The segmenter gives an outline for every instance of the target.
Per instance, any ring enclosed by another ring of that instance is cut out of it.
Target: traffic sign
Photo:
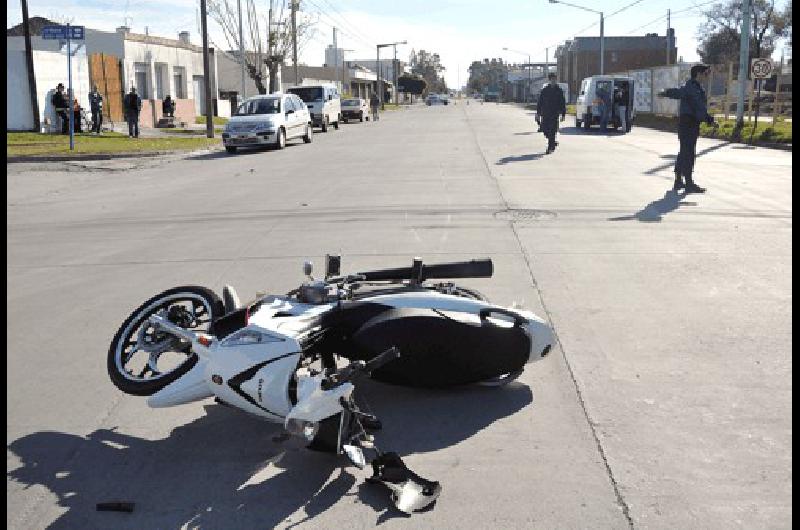
[[[751,76],[755,79],[766,79],[771,77],[773,68],[773,64],[770,58],[755,58],[751,60]]]
[[[52,25],[42,27],[42,39],[63,40],[69,39],[72,40],[85,40],[85,26],[75,26],[69,25],[65,26],[59,25]]]
[[[53,26],[43,26],[41,34],[42,38],[48,40],[48,39],[57,40],[65,40],[67,34],[66,30],[66,26],[55,25]]]

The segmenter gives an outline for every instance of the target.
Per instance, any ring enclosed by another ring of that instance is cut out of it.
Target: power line
[[[626,35],[630,35],[637,32],[642,29],[658,22],[667,18],[667,14],[664,14],[649,22],[630,31],[630,32],[626,33]]]
[[[339,19],[343,21],[352,31],[359,34],[365,38],[369,41],[378,42],[372,36],[368,35],[364,32],[357,26],[349,21],[338,9],[327,0],[320,0],[331,8],[337,14]]]
[[[354,34],[342,28],[341,22],[335,19],[321,8],[320,6],[311,0],[305,0],[317,9],[316,13],[328,19],[328,21],[319,20],[322,22],[332,27],[336,27],[342,34],[346,35],[354,40],[360,41],[368,47],[373,47],[375,44],[366,40],[362,37]]]

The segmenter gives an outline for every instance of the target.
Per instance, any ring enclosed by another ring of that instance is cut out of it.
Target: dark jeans
[[[128,115],[127,120],[129,131],[129,136],[133,136],[137,137],[139,136],[138,115]]]
[[[67,112],[64,110],[60,110],[56,112],[61,121],[62,134],[69,134],[69,120]]]
[[[684,177],[688,180],[691,180],[694,166],[696,145],[699,134],[700,124],[692,117],[688,115],[681,115],[679,119],[678,137],[680,144],[680,149],[675,162],[675,173]]]
[[[541,129],[548,141],[548,149],[552,149],[555,148],[556,136],[558,129],[558,115],[553,116],[542,116],[541,121]]]
[[[103,119],[101,111],[97,110],[92,110],[92,132],[100,133]]]

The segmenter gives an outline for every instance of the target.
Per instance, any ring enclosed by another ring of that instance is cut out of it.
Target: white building
[[[62,83],[68,88],[68,74],[66,46],[62,47],[58,40],[45,40],[37,36],[31,36],[31,42],[41,131],[60,131],[59,121],[50,100],[58,83]],[[34,125],[25,53],[24,37],[7,37],[7,130],[14,131],[32,130]],[[72,42],[72,83],[74,96],[82,107],[88,109],[89,76],[86,47]]]

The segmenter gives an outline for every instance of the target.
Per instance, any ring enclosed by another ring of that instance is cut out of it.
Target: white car
[[[273,146],[279,149],[284,148],[288,140],[301,137],[305,143],[311,143],[313,136],[313,131],[310,113],[304,103],[298,96],[291,94],[256,95],[247,99],[241,104],[226,125],[222,134],[223,144],[228,153],[235,153],[239,147]]]
[[[357,119],[362,122],[366,119],[369,120],[369,108],[366,100],[361,98],[353,98],[351,99],[344,99],[341,104],[342,112],[342,117],[345,123],[348,123],[348,119]]]

